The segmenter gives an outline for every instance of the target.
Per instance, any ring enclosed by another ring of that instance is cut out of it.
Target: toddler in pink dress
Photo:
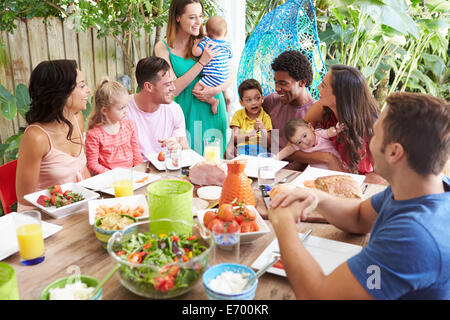
[[[96,175],[117,167],[133,167],[143,162],[142,156],[140,153],[137,132],[135,125],[132,121],[125,119],[127,112],[127,107],[129,99],[129,95],[127,91],[119,82],[104,80],[99,85],[94,95],[94,110],[90,119],[86,139],[86,150],[87,166],[92,175]]]
[[[277,154],[277,159],[281,160],[285,158],[299,150],[306,152],[328,152],[333,154],[342,162],[341,156],[330,139],[343,130],[343,125],[337,122],[336,127],[331,127],[327,129],[314,129],[312,125],[299,118],[291,120],[285,125],[285,135],[289,143]],[[310,166],[325,169],[329,169],[325,163],[318,163],[314,164],[310,164]]]

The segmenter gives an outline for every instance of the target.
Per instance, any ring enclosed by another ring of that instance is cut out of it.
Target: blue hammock
[[[320,52],[315,13],[315,9],[311,0],[289,0],[285,4],[278,6],[262,18],[247,41],[241,56],[238,72],[237,81],[238,86],[243,81],[250,78],[254,78],[260,82],[265,96],[275,91],[274,73],[271,67],[273,60],[283,52],[287,50],[297,50],[303,53],[311,63],[313,71],[313,81],[309,89],[312,96],[317,100],[319,99],[319,92],[317,88],[326,72],[326,68]]]

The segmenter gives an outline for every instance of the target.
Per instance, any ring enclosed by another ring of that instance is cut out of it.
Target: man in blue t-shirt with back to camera
[[[375,171],[389,182],[390,186],[383,191],[366,200],[342,199],[318,190],[297,188],[293,191],[281,191],[272,198],[269,216],[279,242],[283,265],[297,298],[312,299],[450,299],[450,179],[441,173],[449,158],[450,150],[450,104],[444,100],[418,93],[394,93],[387,98],[387,104],[374,126],[374,134],[369,146],[373,157]],[[300,242],[295,225],[300,216],[304,217],[314,209],[319,210],[329,222],[342,230],[352,233],[371,233],[369,243],[362,251],[339,266],[326,277],[317,262]],[[291,205],[286,211],[281,208]]]

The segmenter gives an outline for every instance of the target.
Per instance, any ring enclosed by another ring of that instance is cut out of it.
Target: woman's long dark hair
[[[73,127],[70,121],[64,117],[63,112],[65,106],[68,98],[76,86],[77,68],[77,64],[75,60],[55,60],[51,61],[44,61],[38,64],[31,73],[29,85],[29,92],[31,100],[30,110],[26,114],[26,120],[29,125],[36,122],[47,123],[54,121],[62,122],[68,125],[69,129],[66,139],[71,140],[71,136],[73,131]]]
[[[359,154],[362,149],[365,153],[364,141],[369,142],[373,134],[373,126],[378,116],[379,108],[367,85],[365,78],[359,70],[353,67],[344,65],[334,65],[331,67],[332,81],[332,89],[336,99],[337,121],[345,124],[345,129],[337,136],[337,141],[344,145],[343,151],[349,162],[349,167],[351,171],[356,172],[360,161],[363,155]],[[323,118],[328,117],[326,111]],[[327,107],[329,116],[329,110]]]

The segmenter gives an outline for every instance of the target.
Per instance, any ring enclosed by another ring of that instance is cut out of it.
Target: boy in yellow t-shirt
[[[262,109],[262,104],[264,100],[260,83],[254,79],[247,79],[241,83],[238,90],[241,105],[245,108],[235,112],[230,123],[230,127],[232,130],[232,135],[227,147],[226,154],[227,158],[233,158],[238,155],[243,154],[255,156],[261,153],[265,153],[270,147],[270,132],[272,129],[272,124],[270,116]]]

